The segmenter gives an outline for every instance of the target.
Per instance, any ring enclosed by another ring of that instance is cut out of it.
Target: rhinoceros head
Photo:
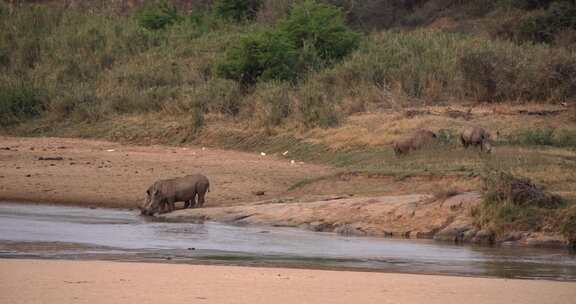
[[[160,205],[161,199],[161,194],[158,189],[157,189],[153,186],[151,186],[146,192],[146,194],[143,202],[141,207],[139,209],[141,210],[141,214],[143,215],[147,215],[151,216],[155,214],[158,210]]]

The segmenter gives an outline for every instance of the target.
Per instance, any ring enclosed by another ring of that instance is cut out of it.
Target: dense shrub
[[[145,28],[151,30],[160,30],[165,28],[181,20],[181,17],[178,13],[177,8],[166,0],[157,0],[148,2],[144,7],[137,12],[136,17],[140,25]]]
[[[7,86],[0,86],[0,125],[8,125],[19,122],[20,120],[32,118],[38,116],[42,111],[44,107],[44,94],[39,90],[26,85],[20,84],[21,85]]]
[[[277,29],[251,34],[245,37],[238,46],[231,48],[226,54],[225,58],[217,67],[218,74],[223,77],[236,80],[245,85],[253,85],[259,80],[285,80],[296,81],[299,76],[303,78],[307,72],[316,70],[329,65],[341,59],[358,46],[359,36],[345,26],[341,12],[335,7],[313,1],[306,1],[293,7],[287,19],[281,22]]]
[[[334,6],[326,4],[322,4],[312,0],[307,0],[299,4],[294,6],[290,12],[288,18],[279,24],[279,30],[287,35],[295,43],[297,48],[314,52],[314,56],[321,58],[326,63],[331,63],[341,59],[352,51],[357,48],[359,41],[359,35],[348,28],[345,24],[342,11]]]
[[[238,22],[245,20],[251,20],[255,18],[259,10],[262,5],[263,0],[217,0],[214,5],[214,9],[217,15],[225,19]]]
[[[266,80],[276,79],[277,80],[295,80],[299,73],[296,69],[297,63],[297,54],[295,45],[284,33],[276,31],[266,31],[246,36],[239,45],[228,50],[226,54],[226,60],[217,66],[217,70],[218,74],[226,78],[237,80],[243,85],[254,85],[259,79]]]

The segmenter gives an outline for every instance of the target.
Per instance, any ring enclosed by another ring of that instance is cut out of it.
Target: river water
[[[313,232],[292,228],[251,227],[237,226],[208,222],[200,224],[160,222],[139,216],[137,211],[0,203],[0,258],[96,259],[130,261],[161,261],[175,263],[219,263],[239,265],[278,266],[341,269],[351,269],[393,272],[541,279],[576,281],[576,256],[564,250],[543,249],[519,247],[490,247],[446,244],[425,240],[406,240],[364,237],[350,237],[329,233]]]

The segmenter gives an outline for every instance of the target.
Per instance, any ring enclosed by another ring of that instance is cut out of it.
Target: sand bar
[[[527,280],[516,280],[419,275],[292,269],[194,265],[188,265],[91,261],[9,260],[0,260],[0,303],[6,304],[51,303],[141,303],[222,303],[278,304],[289,303],[366,303],[463,304],[515,303],[560,304],[572,303],[576,298],[576,283]]]

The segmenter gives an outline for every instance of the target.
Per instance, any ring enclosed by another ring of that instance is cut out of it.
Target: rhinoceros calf
[[[422,129],[417,130],[408,137],[398,140],[393,143],[393,148],[396,155],[401,155],[409,153],[410,151],[417,150],[428,144],[430,144],[438,137],[435,133],[429,130]]]
[[[481,151],[484,151],[491,154],[492,147],[489,141],[490,135],[485,129],[477,126],[473,126],[475,127],[468,128],[462,131],[460,135],[460,140],[465,149],[470,146],[479,147]]]
[[[206,176],[199,174],[195,174],[182,177],[162,180],[158,180],[147,189],[145,199],[140,209],[142,215],[153,215],[159,212],[172,212],[175,208],[175,202],[185,201],[185,208],[198,207],[203,207],[205,200],[205,195],[209,190],[209,181]]]

